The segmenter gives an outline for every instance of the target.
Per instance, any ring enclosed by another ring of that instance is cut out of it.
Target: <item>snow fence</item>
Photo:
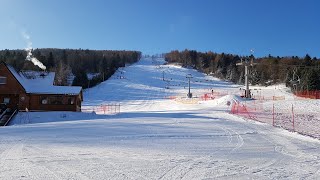
[[[299,104],[293,101],[289,101],[281,100],[277,100],[273,98],[265,98],[268,99],[273,99],[269,101],[264,99],[264,100],[239,101],[237,100],[233,101],[230,113],[249,119],[269,124],[275,127],[279,127],[287,130],[320,139],[320,113],[315,111],[311,111],[306,108],[301,108]]]

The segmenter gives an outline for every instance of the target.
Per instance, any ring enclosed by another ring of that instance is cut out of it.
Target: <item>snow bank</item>
[[[213,100],[206,101],[202,101],[201,104],[212,105],[220,106],[223,105],[221,106],[227,105],[228,107],[228,103],[230,105],[235,102],[241,102],[246,100],[237,95],[226,95],[224,96],[223,96],[219,98],[217,98]]]
[[[71,121],[89,120],[98,119],[103,119],[107,117],[105,116],[97,115],[96,113],[92,112],[93,113],[73,112],[55,111],[53,112],[19,112],[10,123],[9,125],[33,124],[40,123],[58,122]]]
[[[226,96],[222,96],[222,97],[215,100],[217,104],[227,104],[228,102],[232,103],[236,101],[239,102],[244,101],[244,99],[237,95],[224,95]]]

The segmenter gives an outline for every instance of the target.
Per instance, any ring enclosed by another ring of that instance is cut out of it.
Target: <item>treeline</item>
[[[56,78],[54,83],[57,85],[68,85],[68,80],[73,73],[74,77],[72,85],[81,86],[87,88],[90,82],[90,87],[95,85],[109,78],[119,67],[123,67],[127,64],[130,64],[138,61],[141,57],[141,52],[137,51],[123,51],[105,50],[63,49],[48,48],[44,49],[36,49],[32,50],[33,56],[43,63],[46,67],[48,71],[52,71],[56,72]],[[23,50],[2,50],[0,53],[0,61],[3,61],[15,67],[18,71],[23,70],[41,70],[31,62],[26,60],[27,52]],[[97,73],[100,74],[89,81],[86,73]]]
[[[296,56],[288,57],[275,57],[270,55],[266,57],[258,58],[251,56],[240,56],[231,54],[208,52],[199,52],[192,50],[176,51],[178,50],[165,54],[165,60],[169,63],[179,63],[185,67],[190,67],[210,75],[239,84],[244,84],[244,67],[236,64],[247,61],[251,64],[250,69],[250,83],[253,85],[271,85],[279,83],[285,83],[293,89],[298,91],[309,90],[320,90],[320,61],[316,58],[311,58],[308,54],[302,58]]]

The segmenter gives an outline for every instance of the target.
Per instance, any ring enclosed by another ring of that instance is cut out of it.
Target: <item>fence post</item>
[[[275,122],[274,109],[274,102],[273,105],[273,112],[272,110],[273,118],[273,126],[275,126]]]
[[[237,109],[237,115],[239,112],[239,105],[238,101],[236,105]]]
[[[230,113],[233,114],[234,114],[234,101],[231,106],[231,108]]]
[[[294,112],[293,103],[292,106],[292,117],[293,127],[293,131],[295,131],[295,127],[294,116]]]

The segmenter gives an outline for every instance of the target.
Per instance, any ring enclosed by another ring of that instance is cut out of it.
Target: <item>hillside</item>
[[[118,69],[110,79],[84,92],[83,112],[79,113],[61,112],[39,112],[19,113],[10,125],[0,129],[0,179],[249,179],[315,179],[320,176],[319,140],[286,130],[285,126],[281,124],[279,118],[275,128],[267,122],[262,123],[245,117],[241,114],[230,114],[234,103],[237,102],[248,106],[259,101],[245,101],[241,97],[243,87],[200,73],[193,69],[184,68],[177,65],[163,65],[164,59],[156,59],[146,58],[132,65]],[[283,84],[270,87],[262,87],[256,86],[253,92],[266,111],[275,105],[278,109],[290,107],[293,103],[295,108],[300,110],[296,114],[306,113],[304,108],[308,107],[311,112],[317,113],[318,100],[296,99]],[[188,86],[187,74],[191,74],[191,92],[194,98],[187,100]],[[308,118],[298,119],[297,129],[309,130],[303,124]],[[270,97],[285,97],[278,101],[268,101]],[[258,120],[265,120],[264,116],[258,116],[261,111],[255,111]],[[320,115],[314,113],[314,121]]]

